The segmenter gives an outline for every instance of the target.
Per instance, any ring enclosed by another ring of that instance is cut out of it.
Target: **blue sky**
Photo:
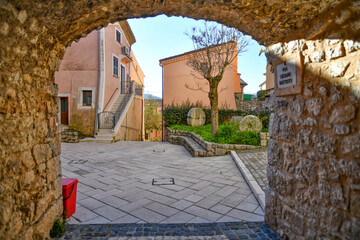
[[[145,93],[150,93],[161,98],[162,92],[162,69],[159,65],[159,60],[165,58],[183,53],[189,51],[194,50],[192,42],[184,33],[191,30],[192,27],[203,26],[204,21],[180,17],[168,17],[164,15],[151,18],[137,19],[127,19],[135,36],[137,42],[131,47],[141,67],[145,74]],[[255,93],[259,90],[259,86],[265,79],[264,75],[266,68],[266,59],[264,54],[259,56],[261,46],[255,41],[251,39],[251,44],[248,48],[247,52],[238,57],[238,71],[241,75],[241,78],[249,84],[245,88],[245,93]]]

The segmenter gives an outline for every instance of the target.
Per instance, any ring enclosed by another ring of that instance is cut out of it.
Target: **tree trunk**
[[[217,133],[219,128],[218,111],[218,82],[216,81],[210,81],[209,100],[210,100],[211,110],[211,128],[212,136],[214,137]]]

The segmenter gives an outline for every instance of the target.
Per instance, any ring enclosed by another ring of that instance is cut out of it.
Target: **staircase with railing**
[[[122,84],[120,93],[117,98],[112,104],[111,108],[107,111],[103,111],[97,115],[98,119],[98,131],[96,137],[95,135],[95,140],[101,142],[112,142],[114,138],[115,134],[115,128],[123,115],[124,111],[127,106],[130,99],[133,94],[140,95],[142,94],[142,86],[138,85],[133,81],[126,81]],[[117,90],[116,89],[111,97],[109,101],[106,105],[106,107],[111,100]]]

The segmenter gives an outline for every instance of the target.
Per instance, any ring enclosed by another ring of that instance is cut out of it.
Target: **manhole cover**
[[[153,150],[153,152],[165,152],[165,150]]]
[[[174,185],[175,183],[174,178],[157,178],[152,180],[152,185]]]
[[[82,169],[78,169],[80,170],[76,170],[72,172],[74,173],[81,176],[85,175],[90,173],[91,172]]]
[[[89,160],[72,160],[67,164],[83,164],[87,162]]]

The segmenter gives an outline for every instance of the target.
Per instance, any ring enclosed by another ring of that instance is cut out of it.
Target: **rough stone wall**
[[[118,141],[140,141],[141,139],[141,130],[142,123],[141,119],[142,115],[142,98],[140,97],[135,96],[123,120],[119,129],[116,133],[115,136],[115,140]]]
[[[58,124],[58,109],[57,88],[53,81],[52,76],[59,63],[59,59],[64,48],[52,35],[46,27],[42,26],[31,13],[1,1],[0,6],[0,96],[0,211],[0,239],[43,239],[48,235],[55,219],[59,217],[62,211],[62,195],[60,155],[60,134]]]
[[[266,206],[265,217],[267,224],[283,237],[287,239],[358,239],[360,235],[360,43],[347,40],[343,41],[333,39],[318,41],[293,41],[286,44],[278,44],[270,46],[267,53],[268,58],[271,62],[277,58],[282,58],[283,54],[299,51],[301,55],[301,61],[304,67],[302,93],[293,95],[278,97],[272,95],[270,105],[272,111],[269,130],[270,138],[268,148],[268,172],[269,186],[266,192]]]
[[[71,131],[67,130],[63,130],[62,132],[61,130],[61,142],[74,143],[78,143],[79,141],[79,139],[78,132]]]
[[[265,101],[252,100],[246,101],[248,100],[237,100],[236,98],[236,102],[237,110],[247,111],[256,110],[265,110],[266,106]]]
[[[253,38],[266,45],[303,38],[312,39],[331,38],[360,39],[360,14],[358,1],[346,0],[335,1],[329,0],[308,0],[305,5],[302,1],[226,1],[218,0],[214,1],[172,0],[166,1],[138,0],[128,1],[108,0],[80,1],[76,0],[62,1],[42,1],[2,0],[0,4],[0,150],[0,238],[41,239],[46,237],[55,219],[61,215],[62,205],[61,196],[60,138],[56,123],[57,119],[57,109],[56,89],[53,85],[53,73],[58,67],[66,46],[95,29],[99,29],[109,23],[128,18],[152,16],[160,14],[188,16],[197,19],[201,18],[217,21],[251,34]],[[342,138],[351,143],[358,140],[351,127],[351,134]],[[353,190],[349,191],[352,200],[357,198]],[[344,95],[347,102],[350,98],[347,91]],[[354,215],[347,214],[346,219]],[[320,141],[327,141],[326,136]],[[335,144],[341,144],[337,139]]]

